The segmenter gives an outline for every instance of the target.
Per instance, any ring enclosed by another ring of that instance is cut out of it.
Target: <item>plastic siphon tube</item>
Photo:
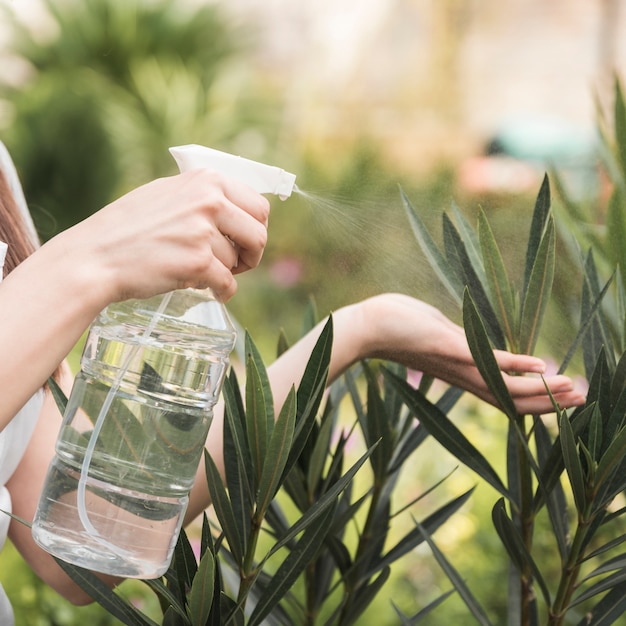
[[[105,546],[113,553],[122,557],[128,554],[128,552],[106,540],[91,523],[86,506],[86,485],[93,454],[98,437],[109,409],[134,356],[141,345],[145,345],[146,341],[152,333],[172,297],[172,292],[168,292],[164,296],[146,328],[140,336],[138,341],[130,351],[118,372],[109,390],[101,407],[93,429],[92,434],[86,447],[77,488],[77,506],[80,522],[89,535],[98,541],[101,545]]]

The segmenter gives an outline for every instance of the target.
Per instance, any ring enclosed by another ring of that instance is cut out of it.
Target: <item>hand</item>
[[[474,363],[463,329],[455,324],[434,307],[408,296],[397,294],[385,294],[365,300],[362,304],[369,340],[364,349],[365,355],[394,361],[445,381],[468,391],[492,404],[496,403]],[[541,414],[555,411],[551,399],[546,390],[546,383],[561,409],[584,404],[585,398],[583,394],[575,390],[571,378],[562,375],[544,376],[524,376],[519,374],[544,374],[546,367],[545,362],[539,358],[496,350],[494,354],[517,409],[522,414]]]
[[[212,288],[219,299],[227,300],[235,293],[237,284],[234,275],[258,266],[266,243],[269,208],[268,200],[243,184],[206,170],[195,171],[153,181],[129,193],[58,237],[67,249],[83,255],[97,265],[93,280],[101,282],[101,288],[110,289],[104,300],[115,301],[133,297],[146,297],[179,288]]]

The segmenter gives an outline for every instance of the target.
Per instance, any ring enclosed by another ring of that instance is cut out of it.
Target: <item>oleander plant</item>
[[[455,594],[462,599],[468,624],[501,624],[475,592],[483,581],[470,570],[461,571],[433,536],[472,498],[472,487],[451,497],[441,495],[438,480],[410,501],[400,503],[394,496],[410,458],[414,465],[423,442],[433,439],[496,493],[485,532],[494,535],[509,565],[498,592],[505,599],[509,626],[609,625],[626,613],[626,460],[626,357],[625,353],[626,287],[624,275],[626,228],[626,107],[617,81],[612,129],[603,131],[603,161],[611,180],[611,196],[604,221],[589,229],[590,216],[561,192],[560,209],[554,210],[550,181],[559,177],[546,174],[530,214],[520,279],[507,266],[485,211],[477,209],[476,227],[456,206],[442,214],[442,233],[437,239],[429,232],[406,194],[401,194],[413,232],[437,276],[459,304],[470,349],[507,425],[501,447],[506,450],[506,469],[500,471],[452,418],[461,392],[453,387],[442,390],[425,376],[416,385],[410,373],[395,364],[373,361],[359,363],[326,391],[333,328],[331,316],[310,357],[304,376],[276,411],[264,363],[250,335],[245,336],[245,384],[232,371],[225,384],[224,481],[208,453],[204,460],[214,508],[203,518],[198,552],[187,534],[181,531],[171,568],[162,578],[144,582],[158,598],[164,626],[264,625],[346,625],[357,623],[377,596],[389,588],[391,568],[401,559],[420,559],[426,547],[450,583],[437,598],[425,600],[417,612],[408,616],[389,597],[389,610],[398,624],[409,625],[435,619],[443,601]],[[554,416],[518,415],[493,355],[494,347],[530,354],[535,350],[553,293],[554,276],[559,263],[567,263],[579,279],[577,317],[560,372],[580,361],[589,388],[585,405],[566,412],[554,404]],[[120,623],[146,626],[158,623],[84,570],[61,564]],[[433,513],[422,515],[422,496],[441,498]],[[398,532],[395,522],[401,517],[410,521],[410,530]],[[307,329],[317,321],[313,306],[308,314]],[[281,336],[278,351],[286,349],[287,341]]]

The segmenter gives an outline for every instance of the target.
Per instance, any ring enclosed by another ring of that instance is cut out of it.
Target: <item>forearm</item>
[[[0,407],[0,430],[6,425],[34,392],[41,387],[71,349],[98,312],[105,304],[107,299],[98,280],[102,278],[81,251],[65,249],[65,239],[60,238],[45,245],[15,269],[0,285],[0,343],[3,355],[0,365],[0,388],[3,392]]]
[[[363,302],[342,308],[333,314],[333,341],[328,379],[329,384],[342,374],[353,363],[366,356],[370,343],[371,327],[367,321]],[[267,368],[275,406],[278,412],[293,385],[298,386],[309,358],[325,324],[325,319],[283,354]],[[210,500],[204,467],[201,461],[191,495],[185,522],[190,522],[210,504]],[[206,447],[223,475],[223,403],[220,402],[216,408]]]

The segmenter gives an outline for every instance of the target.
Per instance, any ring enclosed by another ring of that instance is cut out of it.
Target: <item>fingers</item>
[[[269,219],[270,205],[268,200],[245,185],[237,184],[233,180],[224,178],[223,183],[224,193],[229,202],[221,213],[217,216],[216,224],[220,231],[230,239],[238,249],[238,262],[236,266],[236,274],[258,266],[267,242],[267,230]]]
[[[553,413],[555,410],[552,400],[548,395],[544,394],[543,396],[527,397],[514,400],[517,411],[521,414],[540,414]],[[575,390],[569,392],[557,393],[553,395],[554,402],[561,410],[582,405],[585,401],[584,395]]]
[[[501,370],[510,372],[523,373],[538,373],[543,374],[546,370],[546,364],[542,359],[532,356],[520,354],[516,354],[499,350],[495,350],[494,355]]]

